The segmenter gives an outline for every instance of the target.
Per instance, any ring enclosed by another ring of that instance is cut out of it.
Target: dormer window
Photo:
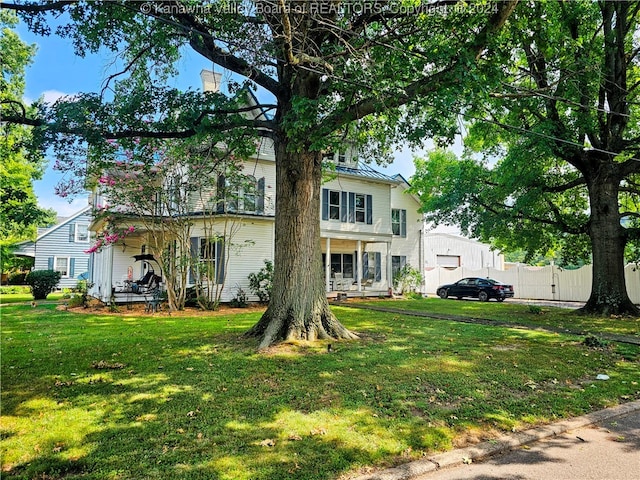
[[[351,163],[351,159],[346,150],[336,152],[327,152],[323,153],[322,158],[324,162],[328,161],[340,165],[347,165]]]

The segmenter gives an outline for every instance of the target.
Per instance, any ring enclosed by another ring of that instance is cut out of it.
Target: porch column
[[[363,263],[362,244],[362,240],[357,240],[357,273],[356,271],[357,277],[357,291],[360,292],[362,291]]]
[[[391,246],[391,242],[386,242],[387,254],[386,256],[387,264],[386,272],[387,276],[388,289],[393,289],[392,267]]]
[[[104,257],[106,260],[105,285],[105,292],[102,294],[106,296],[105,299],[106,301],[110,302],[112,297],[112,293],[114,286],[113,272],[114,250],[113,245],[110,245],[104,249],[106,252]]]
[[[331,241],[329,237],[327,237],[326,239],[325,270],[325,284],[326,292],[331,292],[331,283],[330,285],[331,277],[331,256],[330,245]]]

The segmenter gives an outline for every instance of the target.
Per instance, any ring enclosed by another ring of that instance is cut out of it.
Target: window
[[[60,272],[63,278],[69,278],[69,267],[70,261],[69,257],[54,257],[54,262],[53,269],[58,272]]]
[[[356,223],[365,223],[366,217],[366,196],[362,194],[355,194],[355,219]]]
[[[252,175],[241,175],[230,179],[221,175],[218,177],[216,198],[217,204],[217,213],[264,213],[265,178],[263,177],[258,180]]]
[[[341,254],[331,253],[331,269],[332,273],[342,273],[344,278],[354,278],[354,254]]]
[[[249,175],[246,178],[246,182],[244,188],[244,195],[242,209],[245,212],[254,212],[257,210],[256,205],[256,197],[257,185],[255,177]]]
[[[373,222],[373,204],[372,195],[362,194],[351,192],[322,189],[322,220],[337,220],[346,223],[363,223],[371,225]]]
[[[329,191],[329,219],[336,220],[340,220],[340,196],[341,198],[340,192],[336,191]]]
[[[382,257],[381,252],[363,252],[363,278],[366,280],[370,280],[378,282],[382,280],[382,270],[381,265]]]
[[[402,209],[392,209],[391,213],[392,231],[393,235],[399,236],[406,237],[406,210]]]
[[[348,161],[347,160],[346,152],[342,151],[338,153],[338,163],[343,164],[344,164]]]
[[[392,256],[392,278],[395,278],[396,274],[405,266],[406,266],[406,256]]]
[[[89,235],[88,224],[81,224],[77,223],[75,226],[75,242],[80,243],[89,243]]]
[[[190,241],[191,247],[192,267],[189,272],[189,284],[204,282],[222,283],[224,278],[224,239],[218,238],[192,237]]]

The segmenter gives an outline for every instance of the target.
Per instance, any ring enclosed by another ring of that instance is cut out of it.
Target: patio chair
[[[148,292],[145,296],[145,312],[151,313],[155,313],[160,310],[163,299],[162,293],[159,286],[152,291]]]

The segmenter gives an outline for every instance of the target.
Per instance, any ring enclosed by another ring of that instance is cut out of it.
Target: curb
[[[356,477],[351,480],[410,480],[418,476],[445,468],[454,467],[499,454],[530,443],[565,433],[565,432],[624,415],[640,410],[640,399],[629,403],[598,411],[578,417],[535,428],[509,435],[505,435],[493,440],[487,441],[471,446],[439,454],[375,473]]]

